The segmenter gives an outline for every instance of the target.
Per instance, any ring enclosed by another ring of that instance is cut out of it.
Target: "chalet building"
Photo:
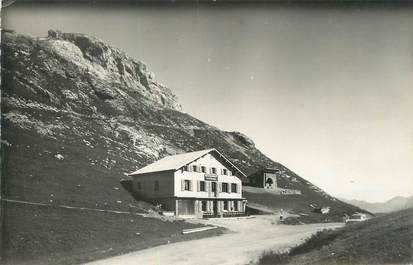
[[[243,215],[245,211],[246,200],[242,196],[242,184],[241,179],[247,176],[225,157],[215,149],[198,151],[165,157],[128,175],[132,177],[134,191],[143,197],[155,203],[160,203],[163,210],[174,212],[176,216],[191,217],[222,217]]]

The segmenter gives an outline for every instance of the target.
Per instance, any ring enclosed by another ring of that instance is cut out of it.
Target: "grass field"
[[[406,210],[371,219],[361,223],[348,225],[338,230],[325,230],[316,234],[307,240],[302,244],[291,249],[289,253],[264,253],[259,262],[260,265],[299,265],[308,265],[312,264],[325,265],[331,265],[338,264],[342,265],[381,264],[410,264],[413,260],[413,251],[412,247],[413,239],[413,209]]]
[[[191,228],[201,226],[180,221],[168,221],[140,216],[135,214],[121,214],[72,209],[64,209],[53,207],[38,206],[6,203],[6,216],[3,239],[3,264],[37,264],[41,265],[54,264],[79,264],[84,262],[116,255],[163,244],[221,234],[223,229],[216,229],[188,235],[181,235],[182,229]]]

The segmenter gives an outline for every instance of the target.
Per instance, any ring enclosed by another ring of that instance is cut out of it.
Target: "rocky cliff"
[[[6,190],[8,198],[30,201],[98,207],[117,208],[131,207],[135,202],[125,191],[119,188],[119,181],[125,174],[167,155],[215,147],[227,156],[240,168],[249,174],[264,166],[281,169],[284,178],[279,182],[286,188],[300,189],[304,195],[296,199],[310,211],[312,202],[331,206],[340,213],[358,210],[335,199],[285,167],[263,155],[249,138],[241,133],[222,131],[183,112],[177,98],[168,87],[157,82],[154,75],[143,62],[131,58],[123,52],[95,38],[83,34],[58,32],[50,30],[47,37],[34,38],[3,31],[2,71],[3,85],[2,93],[3,127],[2,146],[6,151]]]

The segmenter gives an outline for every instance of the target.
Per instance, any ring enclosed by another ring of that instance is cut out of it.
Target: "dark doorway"
[[[272,178],[267,178],[266,183],[266,188],[273,188],[273,185],[274,183]]]
[[[215,216],[219,215],[218,214],[218,202],[217,201],[213,201],[213,211]]]

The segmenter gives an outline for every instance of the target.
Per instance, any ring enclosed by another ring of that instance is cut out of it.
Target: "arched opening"
[[[267,189],[274,188],[274,182],[272,178],[267,178],[265,185],[265,186]]]

